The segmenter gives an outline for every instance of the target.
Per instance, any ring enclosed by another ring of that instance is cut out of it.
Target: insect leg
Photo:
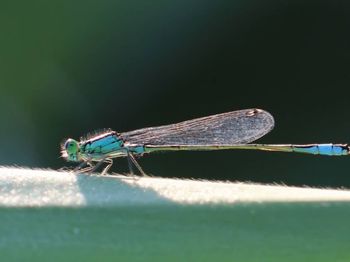
[[[133,164],[131,160],[131,157],[129,156],[129,152],[127,158],[128,163],[128,167],[131,175],[133,176],[134,175]]]
[[[94,169],[94,165],[90,162],[86,161],[88,162],[83,162],[72,170],[74,171],[72,172],[77,173],[85,173],[89,172]]]
[[[101,175],[105,175],[113,164],[113,160],[109,158],[107,158],[99,162],[96,166],[103,163],[108,163],[108,164],[103,170],[101,174]]]
[[[138,169],[142,176],[147,176],[146,174],[136,160],[133,154],[128,151],[127,153],[128,161],[130,163],[130,159],[131,161],[136,167]],[[133,171],[129,164],[129,168],[131,173],[133,174]]]

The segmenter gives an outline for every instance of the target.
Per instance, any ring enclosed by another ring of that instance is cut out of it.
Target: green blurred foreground
[[[350,261],[350,231],[348,226],[350,219],[350,190],[301,188],[273,185],[158,178],[154,177],[128,177],[122,176],[76,175],[71,173],[48,170],[0,167],[0,261],[166,261]]]
[[[349,203],[331,203],[243,204],[228,206],[209,206],[153,205],[125,207],[93,208],[0,208],[0,247],[1,261],[147,261],[291,261],[350,261],[350,231],[348,226],[350,215]]]

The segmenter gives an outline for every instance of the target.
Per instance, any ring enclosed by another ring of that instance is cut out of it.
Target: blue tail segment
[[[346,144],[311,144],[309,145],[294,145],[293,148],[293,152],[303,153],[319,155],[338,156],[348,155],[349,153],[349,146]]]

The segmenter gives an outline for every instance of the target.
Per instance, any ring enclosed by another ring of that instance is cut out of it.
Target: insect
[[[132,173],[132,164],[137,168],[142,175],[146,175],[135,158],[148,153],[167,151],[178,151],[182,150],[193,151],[236,149],[243,149],[300,153],[335,156],[348,155],[350,150],[348,144],[305,144],[301,145],[293,144],[249,144],[263,136],[272,130],[274,126],[274,120],[271,114],[266,111],[259,109],[246,109],[218,114],[186,121],[174,124],[140,129],[133,131],[121,133],[109,130],[103,132],[87,138],[82,138],[79,142],[70,138],[65,141],[61,146],[61,155],[68,161],[82,163],[74,169],[80,172],[93,172],[103,164],[107,164],[101,174],[105,175],[113,164],[113,158],[127,157],[130,169]]]

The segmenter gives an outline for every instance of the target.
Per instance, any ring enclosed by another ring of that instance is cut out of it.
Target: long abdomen
[[[265,145],[255,144],[247,145],[248,147],[252,147],[258,150],[274,151],[287,152],[294,152],[299,153],[319,155],[338,156],[348,155],[349,153],[349,146],[346,144],[334,144],[328,143],[330,144],[314,144],[298,145],[294,144],[278,145],[280,144],[272,145]]]
[[[280,152],[294,152],[299,153],[319,155],[338,156],[349,155],[350,150],[348,144],[333,144],[307,144],[303,145],[291,144],[248,144],[226,145],[192,145],[166,145],[156,146],[148,145],[144,147],[144,153],[149,153],[157,151],[199,151],[222,150],[236,149],[251,150],[273,151]]]

